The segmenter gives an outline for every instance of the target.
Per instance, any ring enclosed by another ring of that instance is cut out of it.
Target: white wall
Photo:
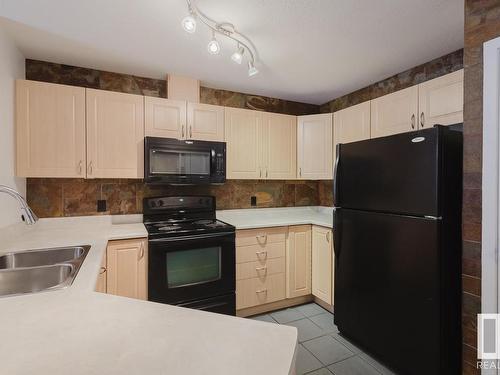
[[[24,57],[15,46],[0,27],[0,184],[4,184],[16,189],[25,195],[26,187],[26,183],[25,179],[15,178],[15,142],[14,119],[15,105],[14,107],[15,89],[15,78],[25,78],[25,61]],[[13,198],[0,192],[0,228],[21,221],[19,207],[17,203]]]

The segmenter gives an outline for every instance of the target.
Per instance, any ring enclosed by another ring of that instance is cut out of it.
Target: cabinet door
[[[298,116],[298,135],[297,139],[298,149],[297,153],[298,161],[298,166],[297,177],[300,179],[325,180],[332,179],[333,170],[333,155],[332,148],[333,144],[332,129],[332,113],[325,114],[302,116]]]
[[[370,102],[368,101],[363,103],[344,109],[334,113],[333,127],[334,127],[333,138],[334,140],[333,156],[334,163],[336,158],[336,145],[340,143],[346,143],[370,139]]]
[[[101,90],[87,89],[87,178],[142,178],[144,174],[143,158],[144,138],[144,96],[119,93]]]
[[[418,121],[419,128],[426,128],[431,127],[436,124],[447,125],[463,122],[463,98],[464,94],[463,75],[463,69],[428,81],[423,83],[418,86],[419,94],[419,109],[420,113]]]
[[[109,241],[107,249],[107,292],[111,294],[138,299],[147,300],[147,239],[135,239],[131,240]]]
[[[333,242],[331,229],[317,226],[313,226],[312,231],[312,294],[323,301],[329,304],[332,304],[332,288],[333,284],[332,279],[332,255],[333,251],[332,242]]]
[[[212,105],[195,103],[187,103],[187,138],[192,139],[210,141],[224,141],[224,107]]]
[[[297,135],[296,120],[296,116],[268,113],[263,113],[262,138],[261,136],[262,147],[261,156],[262,160],[261,164],[263,169],[263,177],[267,179],[296,179],[296,173]]]
[[[287,294],[287,298],[291,298],[311,294],[311,225],[303,225],[301,226],[293,226],[289,227],[286,256],[287,266],[287,280],[286,284]]]
[[[96,287],[95,291],[102,293],[107,293],[107,254],[105,253],[102,260],[100,269],[96,285]]]
[[[150,97],[145,97],[145,136],[152,136],[170,138],[185,139],[186,135],[186,102],[184,101]]]
[[[257,111],[232,108],[225,107],[225,136],[227,144],[227,179],[257,179],[262,177],[262,170],[260,152],[261,152],[260,139],[260,135],[262,123],[262,113]]]
[[[17,168],[16,175],[24,177],[85,177],[85,88],[31,81],[19,80],[16,83],[16,133],[17,139],[16,158]]]
[[[411,131],[417,129],[418,97],[418,86],[413,86],[408,88],[380,97],[371,101],[371,137],[373,138]]]

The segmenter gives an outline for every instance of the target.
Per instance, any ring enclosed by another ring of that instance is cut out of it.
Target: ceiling
[[[217,21],[229,21],[253,41],[259,52],[258,75],[248,78],[245,66],[236,65],[229,59],[236,45],[220,37],[222,51],[220,55],[209,55],[206,46],[211,35],[204,25],[199,25],[195,34],[183,32],[180,22],[187,14],[186,0],[0,0],[0,23],[27,58],[43,60],[154,78],[165,78],[166,73],[179,74],[198,78],[206,86],[316,104],[321,104],[402,71],[463,47],[464,0],[197,0],[198,8]]]

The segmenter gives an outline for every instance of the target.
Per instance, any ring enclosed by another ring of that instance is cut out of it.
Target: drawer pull
[[[263,258],[267,258],[267,251],[257,251],[256,254],[258,258],[262,257],[260,256],[263,255]]]
[[[256,293],[258,294],[263,293],[267,293],[267,289],[263,289],[261,290],[257,290]]]
[[[267,270],[267,266],[263,266],[265,267],[258,267],[254,270],[259,271]]]

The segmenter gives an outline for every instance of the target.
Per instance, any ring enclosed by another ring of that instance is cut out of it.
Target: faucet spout
[[[38,217],[36,215],[29,206],[24,198],[20,194],[20,193],[13,189],[5,185],[0,185],[0,193],[5,193],[16,199],[20,205],[22,214],[22,218],[24,222],[28,225],[32,225],[38,221]]]

